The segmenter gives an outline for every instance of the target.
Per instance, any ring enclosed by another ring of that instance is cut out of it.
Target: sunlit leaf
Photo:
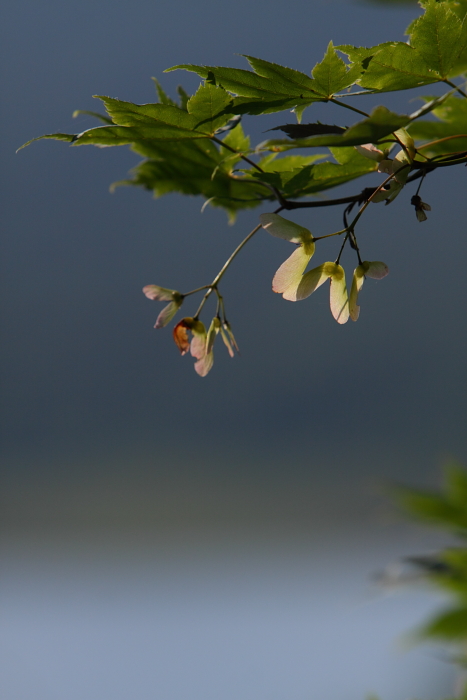
[[[195,370],[199,376],[204,377],[207,375],[212,368],[214,359],[212,350],[206,353],[199,359],[197,361],[194,366]]]
[[[387,157],[385,153],[381,150],[369,142],[368,144],[364,144],[355,146],[357,152],[372,160],[379,162]]]
[[[59,133],[55,133],[53,134],[49,134],[34,138],[28,141],[18,148],[17,152],[34,142],[39,140],[46,139],[51,139],[64,141],[71,142],[75,139],[74,135]]]
[[[435,71],[440,77],[445,78],[462,72],[467,66],[467,25],[465,17],[461,19],[452,8],[452,4],[447,2],[441,3],[434,0],[430,0],[424,3],[425,14],[413,21],[407,31],[410,35],[410,44],[424,59],[431,70]]]
[[[354,271],[351,289],[349,297],[349,313],[350,317],[353,321],[357,321],[359,317],[360,312],[360,308],[358,305],[358,295],[363,285],[365,277],[365,272],[362,265],[359,265]]]
[[[226,331],[228,338],[231,344],[238,354],[240,351],[234,335],[232,331],[231,327],[227,320],[224,320],[222,325],[222,329]]]
[[[273,279],[272,286],[273,291],[282,294],[284,299],[291,301],[297,301],[296,293],[304,272],[314,252],[314,243],[309,244],[298,247],[292,254],[279,268],[276,272]]]
[[[405,148],[410,158],[413,159],[415,156],[415,145],[414,141],[412,137],[406,130],[402,128],[394,132],[394,135]]]
[[[170,301],[174,299],[174,294],[178,293],[172,290],[155,285],[146,285],[142,290],[146,297],[152,300],[163,301]]]
[[[299,104],[306,105],[324,98],[310,87],[313,83],[312,79],[300,72],[258,59],[248,58],[250,64],[255,63],[256,69],[261,70],[260,73],[242,69],[184,64],[176,66],[168,70],[182,69],[194,72],[206,80],[224,88],[239,97],[234,102],[235,113],[244,114],[259,114],[290,109]]]
[[[233,358],[234,356],[234,351],[231,344],[230,340],[223,326],[221,325],[220,329],[221,337],[228,351],[229,355]]]
[[[165,327],[174,317],[178,311],[181,305],[182,301],[173,301],[161,310],[158,316],[154,327],[157,329]]]
[[[322,264],[304,274],[300,282],[296,291],[296,300],[303,300],[309,296],[327,280],[328,280],[335,270],[335,263],[330,262],[326,262]]]
[[[314,79],[299,71],[251,56],[245,56],[254,71],[233,68],[187,64],[180,64],[167,70],[183,69],[194,72],[209,82],[222,87],[238,97],[233,103],[238,114],[261,114],[295,108],[300,116],[305,107],[314,102],[327,100],[331,94],[329,90],[337,91],[352,84],[358,73],[354,68],[348,71],[344,62],[338,57],[331,43],[323,61],[315,66],[313,72],[318,77]]]
[[[191,323],[189,325],[193,337],[190,346],[190,354],[197,359],[201,359],[206,355],[207,335],[206,328],[202,322],[197,319],[191,319]]]
[[[429,0],[424,3],[425,13],[411,24],[407,31],[410,35],[410,43],[398,42],[388,42],[369,48],[342,45],[337,48],[348,56],[354,64],[361,66],[362,74],[358,82],[362,87],[375,90],[386,91],[409,89],[444,80],[463,71],[467,66],[467,23],[451,9],[451,3]]]
[[[330,97],[341,90],[352,85],[360,76],[360,66],[354,66],[350,69],[338,55],[331,40],[328,46],[327,50],[323,59],[320,63],[316,64],[312,71],[313,78],[315,79],[315,89],[318,88],[321,93]]]
[[[365,277],[369,277],[378,280],[384,278],[389,272],[387,265],[385,263],[378,261],[364,261],[362,264],[358,265],[354,272],[351,289],[349,297],[349,313],[350,317],[353,321],[357,321],[359,317],[360,309],[358,305],[358,295],[363,285]]]
[[[311,232],[307,229],[291,221],[284,218],[277,214],[271,213],[260,214],[260,219],[262,227],[272,235],[294,243],[312,242],[313,238]]]
[[[362,265],[363,267],[364,273],[367,277],[378,280],[382,279],[389,274],[389,268],[384,262],[378,261],[364,261]]]
[[[221,323],[220,318],[216,316],[212,320],[207,333],[206,346],[206,351],[207,353],[211,352],[214,344],[215,339],[221,328]]]
[[[340,324],[344,324],[348,321],[349,315],[349,303],[344,270],[341,265],[336,264],[330,279],[330,304],[331,312],[335,320]]]
[[[234,116],[234,112],[228,108],[232,106],[232,97],[225,90],[209,83],[200,86],[195,94],[189,100],[187,104],[187,109],[190,116],[196,120],[196,130],[201,130],[213,135],[216,130],[226,124]]]

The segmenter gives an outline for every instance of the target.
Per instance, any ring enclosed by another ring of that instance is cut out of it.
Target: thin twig
[[[197,319],[207,300],[215,289],[217,294],[217,286],[221,279],[232,262],[237,255],[246,244],[263,225],[259,224],[246,236],[229,257],[223,266],[210,285],[207,285],[207,291],[202,300],[194,318]]]

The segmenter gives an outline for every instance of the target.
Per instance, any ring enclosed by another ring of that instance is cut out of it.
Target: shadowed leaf
[[[280,130],[286,133],[290,138],[297,139],[318,135],[331,134],[341,134],[345,132],[347,127],[341,127],[334,125],[329,125],[323,124],[319,123],[299,124],[288,124],[275,127],[268,131]]]
[[[402,115],[392,112],[382,105],[374,108],[369,117],[348,128],[340,135],[318,136],[307,138],[301,138],[296,141],[280,140],[271,140],[261,143],[257,148],[263,150],[287,150],[293,148],[329,146],[354,146],[369,143],[376,143],[385,137],[409,123],[410,119],[409,115]]]

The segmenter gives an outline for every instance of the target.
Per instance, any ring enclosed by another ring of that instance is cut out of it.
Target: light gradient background
[[[419,224],[409,203],[413,188],[389,207],[371,206],[363,219],[359,239],[364,258],[385,260],[392,272],[383,282],[364,285],[360,322],[340,327],[331,319],[325,290],[300,304],[290,304],[270,291],[271,276],[290,251],[289,245],[260,232],[224,278],[227,312],[243,353],[232,361],[217,347],[214,370],[204,381],[193,372],[191,359],[179,357],[169,332],[152,329],[160,306],[144,298],[140,288],[149,282],[184,290],[209,282],[236,245],[257,222],[257,212],[241,214],[232,228],[221,211],[208,208],[200,215],[202,200],[171,195],[155,202],[149,193],[131,188],[108,191],[139,159],[127,149],[70,148],[64,143],[40,142],[14,155],[16,147],[42,133],[82,131],[94,123],[86,117],[72,118],[73,109],[100,109],[92,94],[104,94],[141,103],[154,101],[153,74],[172,95],[178,82],[194,92],[199,81],[193,74],[161,72],[183,62],[245,66],[239,54],[252,54],[308,72],[321,58],[329,41],[367,45],[398,38],[417,12],[414,6],[373,5],[335,0],[308,3],[147,1],[80,2],[9,0],[2,6],[2,355],[2,621],[0,683],[7,700],[147,700],[202,700],[362,699],[370,690],[392,700],[452,693],[454,670],[433,651],[403,651],[397,640],[435,606],[434,597],[419,591],[392,597],[373,590],[371,575],[399,557],[437,547],[435,537],[399,520],[381,495],[387,483],[436,484],[441,463],[451,455],[466,461],[465,349],[465,167],[432,174],[423,186],[423,198],[433,206],[427,222]],[[293,216],[319,236],[341,227],[340,210],[322,209]],[[318,104],[305,112],[305,119],[350,124],[351,114]],[[265,130],[290,119],[286,113],[244,120],[244,128],[260,141]],[[417,108],[412,94],[394,93],[379,100],[400,112]],[[337,191],[351,193],[378,180],[373,176]],[[318,254],[333,259],[336,243],[326,242]],[[440,94],[437,85],[420,94]],[[378,98],[359,103],[369,108]]]

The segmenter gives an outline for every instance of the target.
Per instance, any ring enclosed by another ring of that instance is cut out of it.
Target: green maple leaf
[[[439,121],[418,120],[413,122],[408,129],[413,138],[419,141],[429,142],[442,139],[444,140],[426,149],[423,149],[423,153],[430,156],[467,150],[467,99],[450,95],[439,105],[431,111]],[[426,96],[425,100],[429,102],[432,98]]]
[[[316,64],[312,71],[316,87],[321,93],[329,98],[341,90],[354,84],[356,80],[360,77],[360,66],[354,65],[349,71],[348,67],[338,55],[331,40],[328,46],[327,50],[323,59],[320,63]]]
[[[187,101],[187,110],[181,108],[164,96],[165,103],[153,103],[140,105],[104,96],[97,96],[104,104],[112,124],[87,130],[79,134],[53,134],[42,136],[27,142],[23,147],[43,138],[50,138],[68,141],[75,145],[113,146],[131,144],[141,141],[166,140],[203,139],[211,137],[217,128],[226,124],[234,116],[234,112],[227,107],[233,103],[232,97],[222,88],[211,85],[202,85],[194,96]]]
[[[220,86],[237,96],[234,103],[236,113],[263,114],[294,108],[299,119],[306,106],[318,101],[327,101],[335,92],[353,84],[359,75],[358,67],[350,70],[338,55],[331,41],[322,61],[313,68],[313,78],[299,71],[254,57],[245,55],[253,71],[235,68],[182,64],[172,67],[168,71],[182,69],[197,73],[201,78]]]
[[[465,14],[462,18],[453,10],[453,3],[428,0],[424,3],[425,13],[411,24],[407,31],[410,36],[410,43],[398,42],[387,42],[370,48],[342,45],[337,48],[348,56],[354,64],[361,66],[361,75],[358,81],[363,88],[381,91],[387,91],[409,89],[432,83],[446,80],[464,70],[467,65],[467,22]]]
[[[330,148],[331,152],[337,162],[315,163],[317,159],[323,159],[324,155],[317,155],[309,157],[301,156],[286,156],[275,160],[275,154],[268,156],[259,162],[265,173],[252,170],[247,171],[252,178],[264,181],[280,189],[286,197],[299,197],[318,193],[345,183],[377,169],[378,163],[362,156],[353,148]]]
[[[271,197],[270,191],[262,184],[234,174],[234,167],[239,158],[223,147],[218,148],[209,140],[193,140],[166,140],[139,142],[133,145],[133,150],[146,158],[131,171],[132,178],[115,183],[113,187],[124,185],[141,186],[150,191],[157,197],[173,192],[189,195],[201,195],[210,201],[210,206],[221,207],[227,211],[232,222],[238,210],[259,206],[263,200]],[[240,124],[223,139],[230,144],[235,143],[248,147],[248,139],[244,135]]]

